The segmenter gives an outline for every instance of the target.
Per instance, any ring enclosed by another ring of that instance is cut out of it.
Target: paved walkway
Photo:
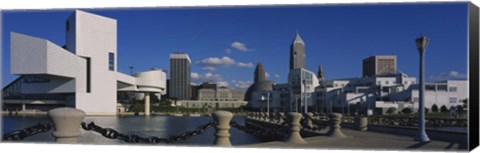
[[[438,141],[434,140],[427,143],[421,143],[414,141],[412,136],[401,136],[395,135],[368,131],[364,132],[352,130],[350,129],[342,128],[343,133],[348,136],[345,138],[334,138],[323,135],[314,137],[304,138],[308,144],[289,144],[279,141],[275,141],[256,144],[244,146],[246,147],[267,148],[304,148],[315,149],[313,148],[322,149],[345,149],[352,150],[350,149],[373,150],[413,150],[436,151],[467,151],[466,146],[461,144],[442,141]],[[322,131],[322,133],[326,133],[326,131]]]

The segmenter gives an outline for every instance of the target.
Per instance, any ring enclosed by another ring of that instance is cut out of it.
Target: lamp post
[[[269,96],[270,98],[270,92],[267,92],[267,114],[269,118],[270,116],[269,117],[270,113],[270,104],[269,106],[270,101]]]
[[[133,71],[132,71],[134,67],[133,66],[129,66],[130,72],[131,77],[133,75]]]
[[[267,113],[269,117],[270,112],[270,108],[269,104],[270,98],[269,100],[270,94],[271,93],[267,92],[267,96],[266,99],[264,95],[261,96],[261,100],[264,101],[266,100],[267,104]]]
[[[419,76],[420,80],[419,97],[419,106],[418,110],[419,114],[418,119],[418,131],[414,139],[415,141],[424,142],[428,142],[429,140],[428,136],[425,131],[425,118],[424,97],[425,86],[424,81],[424,58],[425,52],[429,39],[429,38],[423,35],[422,36],[416,39],[416,43],[420,56],[420,69]]]
[[[306,79],[302,80],[302,81],[304,88],[303,94],[304,108],[304,113],[306,114],[308,111],[307,101],[306,90]]]

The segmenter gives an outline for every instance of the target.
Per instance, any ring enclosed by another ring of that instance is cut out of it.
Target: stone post
[[[340,128],[342,127],[340,125],[342,117],[342,114],[338,113],[332,113],[330,116],[331,123],[330,128],[327,134],[328,136],[333,137],[338,137],[340,138],[347,137],[341,132]]]
[[[312,122],[313,117],[313,113],[309,112],[310,113],[306,113],[306,126],[311,127],[313,127],[313,120]]]
[[[145,115],[146,116],[150,116],[150,94],[147,92],[145,92],[145,98],[144,96],[145,100],[144,99],[145,103],[144,107]]]
[[[366,131],[368,128],[368,122],[367,117],[361,116],[356,116],[354,121],[355,123],[356,129],[360,131]]]
[[[289,143],[298,144],[304,144],[308,143],[301,137],[299,130],[300,132],[300,120],[302,116],[300,113],[294,112],[289,112],[287,115],[287,119],[290,124],[290,129],[289,134],[286,139],[285,142]]]
[[[83,120],[84,120],[85,116],[85,112],[81,110],[72,108],[62,107],[64,108],[58,108],[50,110],[48,113],[49,118],[51,119],[54,125],[55,133],[54,131],[52,135],[54,136],[57,143],[65,143],[69,144],[76,143],[78,142],[78,138],[80,135],[80,125]]]
[[[283,119],[285,115],[283,114],[285,113],[281,112],[279,114],[279,118],[278,123],[282,123],[285,121]]]
[[[267,122],[268,121],[267,114],[265,113],[261,113],[262,115],[262,121]]]
[[[216,130],[215,145],[217,146],[228,147],[232,146],[230,142],[230,135],[229,131],[230,127],[230,123],[233,117],[233,115],[231,112],[225,111],[217,111],[213,113],[213,119],[217,122],[216,126]]]

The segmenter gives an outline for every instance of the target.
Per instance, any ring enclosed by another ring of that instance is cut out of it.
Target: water
[[[212,120],[212,117],[187,117],[165,116],[152,116],[148,117],[142,116],[98,116],[94,117],[87,117],[83,120],[88,123],[92,120],[97,125],[107,128],[112,128],[124,134],[135,134],[143,137],[152,136],[162,137],[178,135],[184,133],[183,132],[195,130],[196,128],[205,124]],[[3,118],[2,130],[3,134],[16,130],[25,128],[36,124],[39,122],[47,122],[50,120],[45,116],[23,116],[4,116]],[[79,143],[84,144],[129,144],[120,140],[115,140],[106,138],[95,132],[91,131],[86,131],[82,129],[81,132],[82,133],[79,139]],[[207,146],[211,146],[214,142],[215,127],[211,127],[204,132],[203,134],[192,137],[188,142],[176,143],[172,145],[184,145]],[[232,145],[236,146],[263,142],[260,139],[232,127],[230,131]],[[49,132],[43,133],[26,138],[23,142],[50,143],[56,142],[51,135],[51,131]],[[246,122],[244,117],[234,117],[234,121],[242,125]]]

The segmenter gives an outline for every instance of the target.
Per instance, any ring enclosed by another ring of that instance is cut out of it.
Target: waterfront
[[[179,135],[186,131],[190,131],[211,121],[213,117],[208,117],[204,116],[200,117],[188,117],[166,116],[152,116],[148,117],[142,116],[88,116],[83,120],[88,123],[92,120],[96,124],[105,128],[111,128],[126,134],[134,134],[145,137],[148,136],[153,136],[162,137]],[[39,122],[47,122],[48,118],[45,116],[3,116],[2,132],[5,133],[24,128],[37,124]],[[114,140],[106,138],[97,133],[90,131],[81,130],[81,135],[79,139],[79,143],[84,144],[129,144],[119,140]],[[171,145],[188,145],[209,146],[213,146],[215,129],[211,127],[204,132],[203,134],[192,137],[189,141],[185,142],[170,144]],[[233,146],[258,143],[263,142],[259,139],[232,127],[230,131],[231,137],[231,142]],[[21,142],[55,143],[55,141],[50,132],[46,132],[27,138]],[[240,124],[244,124],[246,118],[242,117],[234,117],[233,120]]]

